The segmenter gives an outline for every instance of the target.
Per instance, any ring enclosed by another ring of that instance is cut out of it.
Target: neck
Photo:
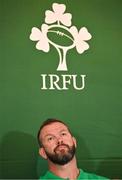
[[[70,162],[65,165],[58,165],[53,163],[49,161],[49,170],[54,174],[57,176],[61,177],[61,178],[76,179],[77,179],[77,177],[79,174],[79,169],[77,168],[76,157],[74,157]]]

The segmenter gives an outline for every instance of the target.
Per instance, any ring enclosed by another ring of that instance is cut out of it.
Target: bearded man
[[[38,135],[38,141],[40,146],[39,150],[39,154],[45,159],[48,161],[48,165],[49,169],[43,177],[40,177],[40,179],[74,179],[85,179],[83,180],[92,179],[100,179],[107,180],[107,178],[103,177],[90,173],[85,172],[77,167],[77,162],[75,154],[76,149],[77,145],[75,137],[74,137],[66,124],[62,121],[55,119],[46,119],[48,120],[44,121],[39,130]]]

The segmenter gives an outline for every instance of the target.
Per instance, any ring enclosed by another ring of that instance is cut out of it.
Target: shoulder
[[[52,172],[48,171],[47,171],[43,177],[42,175],[39,179],[39,180],[46,179],[44,180],[51,179],[58,179],[56,180],[61,179],[63,179],[53,174]]]
[[[43,179],[47,179],[48,178],[49,179],[48,175],[49,177],[48,173],[49,175],[48,170],[44,175],[39,178],[39,180]]]
[[[50,177],[47,172],[46,174],[40,177],[39,180],[46,179],[44,180],[49,179],[50,179]]]
[[[105,180],[110,180],[108,178],[101,176],[91,173],[86,172],[82,170],[80,170],[80,174],[78,179],[92,179],[96,180],[94,179]]]

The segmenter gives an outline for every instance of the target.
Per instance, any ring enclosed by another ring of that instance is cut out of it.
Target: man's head
[[[44,122],[40,128],[38,134],[38,141],[40,146],[39,153],[41,156],[49,161],[53,162],[55,164],[63,165],[68,163],[68,162],[72,160],[75,154],[76,145],[76,141],[74,137],[72,135],[69,129],[65,123],[59,120],[55,119],[49,119],[45,121]]]

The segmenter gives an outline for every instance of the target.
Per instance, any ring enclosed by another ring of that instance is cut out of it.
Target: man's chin
[[[71,148],[70,148],[67,146],[59,146],[55,148],[54,153],[51,154],[47,152],[46,151],[48,159],[54,163],[60,165],[64,165],[71,161],[73,158],[75,154],[75,146],[74,146]]]

